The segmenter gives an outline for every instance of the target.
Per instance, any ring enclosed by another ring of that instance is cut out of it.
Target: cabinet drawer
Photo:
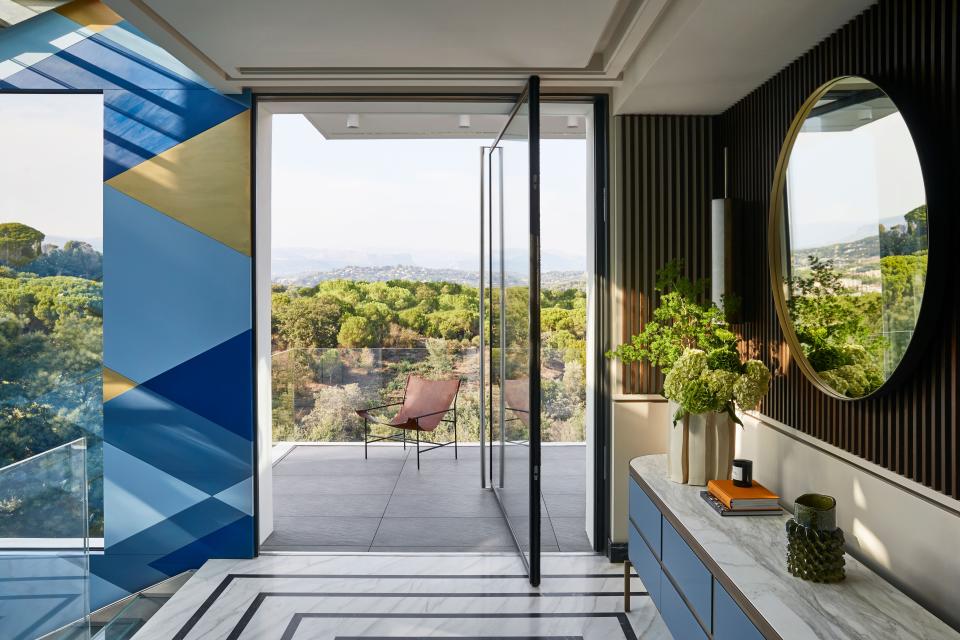
[[[660,614],[675,640],[706,640],[707,636],[668,579],[665,575],[661,581],[661,599]]]
[[[645,588],[656,607],[660,608],[661,578],[661,569],[659,564],[647,544],[642,538],[634,525],[630,523],[629,531],[628,556]]]
[[[656,557],[661,558],[661,514],[653,502],[639,486],[631,476],[629,483],[629,513],[630,517],[648,541]]]
[[[712,618],[712,575],[673,527],[668,520],[663,519],[662,526],[663,533],[662,546],[663,567],[670,574],[698,617],[708,629]]]
[[[723,587],[720,583],[714,581],[714,611],[713,634],[714,640],[763,640],[763,636]]]

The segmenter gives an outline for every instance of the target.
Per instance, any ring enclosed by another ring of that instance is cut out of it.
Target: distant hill
[[[394,265],[390,266],[347,266],[328,270],[273,277],[274,283],[290,286],[313,286],[320,282],[337,279],[353,280],[371,282],[397,280],[436,282],[442,281],[473,286],[477,286],[479,278],[476,271],[432,268],[406,265]],[[570,271],[546,271],[541,274],[541,286],[546,289],[586,289],[586,272],[572,270]],[[523,284],[518,278],[513,278],[509,284]]]
[[[879,259],[880,249],[879,236],[875,233],[870,236],[846,242],[836,243],[824,246],[794,250],[794,256],[802,256],[802,261],[806,264],[806,257],[811,255],[821,259],[830,259],[842,263],[873,259]]]

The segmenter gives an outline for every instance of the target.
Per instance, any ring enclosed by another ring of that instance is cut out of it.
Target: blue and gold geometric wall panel
[[[249,144],[250,119],[248,112],[244,112],[164,152],[109,180],[110,186],[247,255],[252,252],[248,212],[246,225],[237,224],[238,212],[249,211],[250,171]]]
[[[224,427],[210,421],[141,385],[104,404],[105,419],[116,425],[109,437],[109,444],[212,496],[251,476],[249,440]]]
[[[142,383],[250,329],[250,258],[109,186],[104,186],[104,226],[111,231],[104,239],[104,334],[104,365],[138,383]],[[244,287],[234,286],[245,277],[247,281]]]
[[[249,428],[253,419],[250,404],[224,401],[237,389],[253,385],[249,360],[252,331],[246,331],[147,381],[141,386],[245,438],[250,438]]]
[[[208,494],[116,447],[106,444],[103,451],[104,458],[112,468],[113,474],[105,480],[104,493],[106,504],[112,515],[111,527],[105,532],[105,545],[110,547],[208,498]],[[116,484],[122,478],[123,484]]]
[[[104,472],[105,550],[92,558],[92,603],[95,608],[215,557],[250,557],[255,547],[253,488],[253,373],[248,96],[222,96],[195,74],[98,1],[79,0],[0,32],[0,89],[102,90],[104,102],[104,182],[104,256]]]

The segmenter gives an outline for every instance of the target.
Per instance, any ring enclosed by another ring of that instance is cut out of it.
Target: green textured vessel
[[[835,513],[836,501],[833,497],[817,494],[804,494],[795,501],[795,517],[786,522],[786,530],[788,542],[787,553],[787,570],[796,577],[816,582],[829,583],[842,581],[845,577],[844,561],[844,537],[842,529],[836,527],[836,517]]]

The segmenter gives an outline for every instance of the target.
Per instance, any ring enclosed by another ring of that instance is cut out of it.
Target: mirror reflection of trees
[[[832,85],[809,112],[792,146],[781,205],[780,243],[786,250],[783,271],[785,306],[802,353],[821,381],[842,396],[854,398],[872,394],[892,375],[906,353],[916,327],[926,279],[928,238],[927,211],[919,162],[907,127],[892,101],[872,84],[860,78],[847,78]]]

